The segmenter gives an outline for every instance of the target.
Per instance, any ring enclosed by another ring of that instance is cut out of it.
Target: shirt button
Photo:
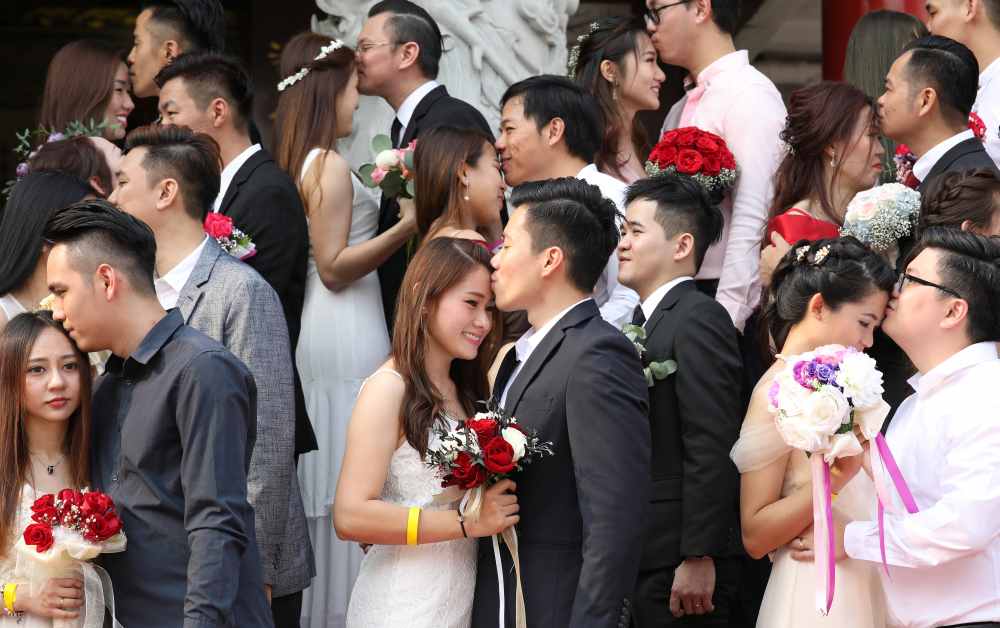
[[[113,473],[111,477],[112,482],[118,483],[119,477],[117,473]]]

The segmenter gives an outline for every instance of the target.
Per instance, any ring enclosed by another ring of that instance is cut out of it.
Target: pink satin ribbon
[[[881,559],[886,575],[889,576],[885,544],[884,513],[887,506],[891,512],[895,511],[891,496],[881,476],[883,470],[888,474],[908,513],[913,514],[919,512],[916,503],[883,435],[879,432],[874,439],[876,446],[873,450],[872,471],[876,492],[877,502],[877,518]]]
[[[822,454],[814,454],[810,457],[812,476],[814,520],[815,555],[814,561],[817,571],[816,601],[819,612],[824,616],[828,615],[833,600],[835,587],[835,543],[832,513],[831,481],[830,468]]]

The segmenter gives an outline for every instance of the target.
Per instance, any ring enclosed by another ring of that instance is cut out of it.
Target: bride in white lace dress
[[[487,398],[485,374],[477,359],[481,346],[491,346],[495,312],[491,307],[489,253],[475,241],[442,237],[426,243],[412,259],[402,285],[390,360],[365,382],[352,414],[334,508],[334,522],[340,538],[369,545],[350,602],[346,624],[352,628],[469,628],[476,576],[476,537],[491,536],[518,522],[518,508],[512,482],[504,480],[487,490],[480,519],[461,521],[457,508],[463,493],[456,488],[441,489],[441,476],[424,462],[424,454],[437,444],[431,428],[437,423],[453,424],[457,418],[471,416],[475,400]],[[413,507],[421,509],[414,544],[408,544],[409,513]]]
[[[757,623],[758,628],[882,628],[886,621],[886,606],[875,564],[848,558],[841,547],[836,549],[836,594],[828,617],[820,615],[815,604],[816,572],[810,555],[802,553],[812,545],[813,504],[809,463],[805,454],[786,445],[775,427],[774,415],[768,411],[768,391],[776,373],[785,367],[784,357],[799,354],[830,344],[853,346],[862,351],[872,346],[874,329],[880,324],[896,277],[884,259],[849,237],[837,240],[823,240],[791,250],[775,270],[764,318],[781,353],[756,386],[741,433],[731,455],[741,474],[741,517],[744,542],[750,555],[758,558],[770,554],[773,564]],[[866,474],[858,472],[862,456],[838,459],[831,472],[835,525],[842,527],[849,521],[869,519],[874,500],[873,485]]]

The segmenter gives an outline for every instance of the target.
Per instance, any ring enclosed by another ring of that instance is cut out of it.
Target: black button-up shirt
[[[263,587],[252,509],[247,500],[247,471],[255,437],[256,386],[247,368],[217,342],[184,324],[178,310],[172,310],[152,328],[133,354],[124,360],[112,355],[94,393],[92,459],[94,484],[114,499],[129,544],[125,553],[104,555],[100,561],[112,578],[118,619],[128,628],[264,627],[273,626]]]

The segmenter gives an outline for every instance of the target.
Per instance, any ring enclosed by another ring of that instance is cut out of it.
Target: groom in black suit
[[[742,365],[737,332],[723,306],[698,290],[694,280],[709,245],[720,238],[724,217],[695,180],[678,175],[664,174],[635,182],[628,190],[626,224],[618,249],[621,283],[639,292],[641,302],[632,321],[645,329],[645,363],[672,360],[677,371],[654,381],[650,389],[650,423],[652,435],[652,488],[639,576],[633,605],[635,628],[670,626],[731,626],[742,555],[738,526],[738,473],[728,455],[739,434],[742,417],[741,382]]]
[[[648,498],[650,443],[647,390],[636,351],[623,334],[603,320],[590,294],[618,240],[614,203],[603,198],[599,189],[572,177],[525,184],[515,189],[510,199],[514,210],[504,232],[504,248],[493,258],[496,305],[503,311],[525,310],[532,327],[507,354],[498,372],[493,397],[526,428],[537,431],[543,441],[552,441],[554,456],[538,460],[515,477],[521,518],[517,527],[522,582],[528,627],[615,627],[629,624],[630,596],[634,588]],[[481,542],[472,626],[483,628],[499,625],[498,583],[491,542]],[[514,626],[515,579],[506,547],[502,548],[505,602],[505,626]]]
[[[426,10],[409,0],[384,0],[372,6],[358,39],[357,56],[359,82],[358,89],[362,94],[383,97],[396,113],[390,132],[393,147],[406,146],[424,131],[441,126],[479,129],[493,137],[488,123],[481,113],[469,104],[449,95],[445,87],[436,82],[442,50],[442,35],[437,24]],[[396,300],[408,262],[406,247],[401,247],[378,268],[384,309],[390,334],[393,328]],[[385,232],[399,221],[399,206],[395,199],[382,197],[377,234]]]

